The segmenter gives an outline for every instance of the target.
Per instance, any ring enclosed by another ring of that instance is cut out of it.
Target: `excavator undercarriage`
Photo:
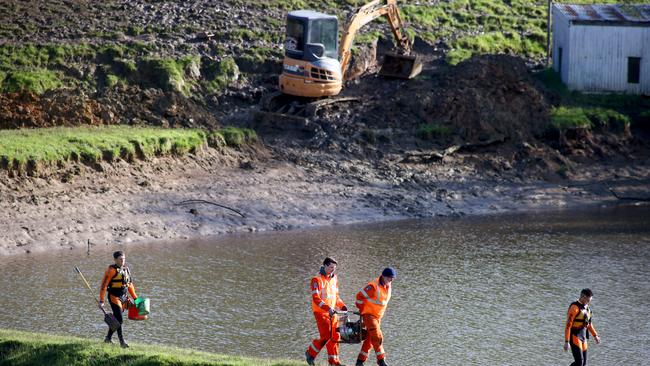
[[[361,103],[361,99],[354,97],[305,98],[292,96],[279,92],[275,92],[264,96],[260,104],[260,109],[255,114],[255,119],[256,127],[288,129],[303,129],[309,123],[308,120],[319,115],[325,109],[334,105],[338,107],[343,108],[353,104]]]

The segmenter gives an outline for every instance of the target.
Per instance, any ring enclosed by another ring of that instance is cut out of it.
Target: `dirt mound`
[[[390,116],[399,119],[399,123],[402,127],[419,128],[423,125],[431,125],[438,133],[438,138],[444,140],[455,140],[469,144],[493,141],[524,141],[542,132],[548,122],[548,113],[550,106],[530,75],[523,60],[515,57],[502,55],[476,57],[462,63],[455,67],[447,68],[438,74],[428,75],[425,79],[409,82],[398,88],[389,102],[378,104],[372,114]]]
[[[548,124],[548,114],[551,106],[545,99],[543,93],[537,88],[522,59],[504,55],[493,55],[473,58],[460,64],[441,80],[440,85],[433,92],[432,98],[424,102],[420,114],[427,123],[438,123],[449,126],[465,141],[471,143],[494,140],[524,141],[542,132]]]
[[[72,95],[64,91],[57,91],[41,96],[29,92],[19,93],[0,94],[0,129],[28,128],[62,126],[71,126],[83,124],[90,125],[97,125],[107,122],[102,119],[102,107],[98,102],[79,94]]]
[[[110,90],[98,99],[112,120],[121,124],[143,124],[167,127],[191,127],[218,128],[220,125],[216,118],[203,101],[186,97],[174,92],[165,92],[159,89],[142,89],[132,86],[127,88]]]
[[[542,135],[549,122],[550,103],[529,72],[523,59],[504,55],[492,55],[472,58],[454,67],[442,64],[424,71],[420,77],[412,80],[394,80],[366,74],[361,80],[348,83],[343,95],[357,97],[362,102],[344,107],[333,105],[316,120],[333,140],[340,141],[348,139],[367,140],[390,141],[384,145],[389,149],[425,148],[431,146],[445,148],[451,145],[486,145],[494,143],[516,144],[537,139]]]
[[[0,94],[0,129],[32,128],[45,127],[112,124],[141,124],[170,127],[195,127],[218,128],[219,123],[207,107],[196,101],[177,94],[154,89],[143,90],[137,87],[109,90],[105,94],[91,97],[79,93],[62,90],[53,91],[40,95],[29,92]]]

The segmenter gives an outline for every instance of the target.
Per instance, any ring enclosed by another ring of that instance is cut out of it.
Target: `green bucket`
[[[142,315],[148,315],[150,312],[150,300],[147,298],[138,298],[134,301],[139,314]]]

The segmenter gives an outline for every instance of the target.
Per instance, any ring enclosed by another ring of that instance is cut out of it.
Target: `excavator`
[[[360,8],[350,19],[339,44],[338,37],[339,24],[336,16],[309,10],[299,10],[288,12],[286,23],[285,56],[283,62],[283,70],[279,78],[279,92],[272,95],[263,102],[262,109],[272,112],[307,117],[314,114],[317,109],[331,103],[350,101],[355,98],[330,98],[338,95],[343,87],[352,54],[351,50],[356,33],[365,25],[382,16],[386,18],[396,42],[397,52],[385,53],[380,75],[394,78],[409,79],[418,75],[422,69],[420,57],[411,54],[411,42],[403,31],[403,23],[396,0],[373,0]]]

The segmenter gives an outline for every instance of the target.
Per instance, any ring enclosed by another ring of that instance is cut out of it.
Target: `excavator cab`
[[[305,97],[317,97],[338,95],[342,87],[342,81],[341,66],[338,60],[338,18],[334,16],[307,10],[299,10],[288,13],[287,18],[285,46],[285,57],[283,63],[283,71],[280,77],[280,89],[282,93]]]
[[[285,95],[310,98],[318,98],[338,95],[342,88],[346,72],[352,56],[351,48],[357,31],[370,22],[379,17],[386,17],[396,41],[398,52],[385,55],[380,75],[391,77],[409,79],[421,73],[422,65],[419,57],[411,54],[411,42],[403,31],[403,25],[396,0],[373,0],[360,8],[350,19],[339,42],[339,24],[336,16],[309,10],[297,10],[288,13],[286,27],[285,54],[282,73],[279,78],[280,93]]]

